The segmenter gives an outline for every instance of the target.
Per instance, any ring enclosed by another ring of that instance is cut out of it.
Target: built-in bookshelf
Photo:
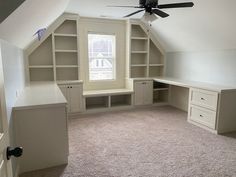
[[[78,44],[77,23],[77,19],[73,20],[67,19],[55,29],[53,33],[44,41],[30,54],[28,58],[29,68],[29,73],[30,81],[50,81],[75,80],[79,80],[79,65]]]
[[[128,76],[131,78],[141,78],[152,77],[161,76],[163,75],[164,67],[164,57],[162,53],[149,36],[148,32],[145,31],[140,24],[136,23],[130,23],[130,41],[129,58],[129,63]]]
[[[154,81],[153,84],[153,101],[154,105],[156,103],[166,103],[168,102],[169,94],[169,85],[167,84],[162,83]]]

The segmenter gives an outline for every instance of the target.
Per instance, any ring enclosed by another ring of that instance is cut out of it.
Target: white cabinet
[[[135,105],[147,105],[152,104],[153,98],[153,81],[138,81],[134,83],[134,99]]]
[[[216,129],[217,110],[218,100],[218,93],[213,91],[206,90],[193,88],[190,88],[189,105],[188,119],[191,121],[195,122],[214,130]]]
[[[70,113],[79,112],[83,111],[82,97],[83,91],[83,85],[81,84],[64,84],[66,85],[60,84],[59,87],[60,88],[68,103],[68,112]]]

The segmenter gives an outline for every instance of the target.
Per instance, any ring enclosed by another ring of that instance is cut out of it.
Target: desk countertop
[[[20,95],[16,102],[16,103],[13,109],[16,110],[26,109],[49,106],[53,106],[61,104],[64,104],[64,106],[67,102],[65,98],[57,85],[57,83],[53,82],[33,82],[28,86],[26,87]]]
[[[190,81],[173,78],[167,77],[157,77],[159,78],[154,78],[154,81],[156,81],[168,84],[173,85],[184,87],[190,88],[191,87],[197,88],[210,90],[220,92],[232,90],[232,91],[236,91],[236,87],[232,86],[218,85],[211,84],[203,82]]]

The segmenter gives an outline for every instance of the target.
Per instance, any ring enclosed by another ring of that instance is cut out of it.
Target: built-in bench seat
[[[84,99],[85,107],[86,110],[99,109],[104,109],[118,107],[123,107],[132,106],[133,104],[133,95],[134,91],[130,89],[111,89],[107,90],[96,90],[84,91],[83,94]]]
[[[117,89],[101,90],[95,90],[83,91],[83,96],[86,97],[101,96],[114,95],[127,94],[131,94],[135,92],[133,90],[124,88],[125,89]]]

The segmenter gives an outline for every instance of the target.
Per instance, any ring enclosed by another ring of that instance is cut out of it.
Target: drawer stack
[[[217,110],[218,100],[218,92],[210,91],[201,89],[191,88],[190,87],[189,105],[188,118],[189,120],[198,124],[204,126],[213,130],[216,130]]]

